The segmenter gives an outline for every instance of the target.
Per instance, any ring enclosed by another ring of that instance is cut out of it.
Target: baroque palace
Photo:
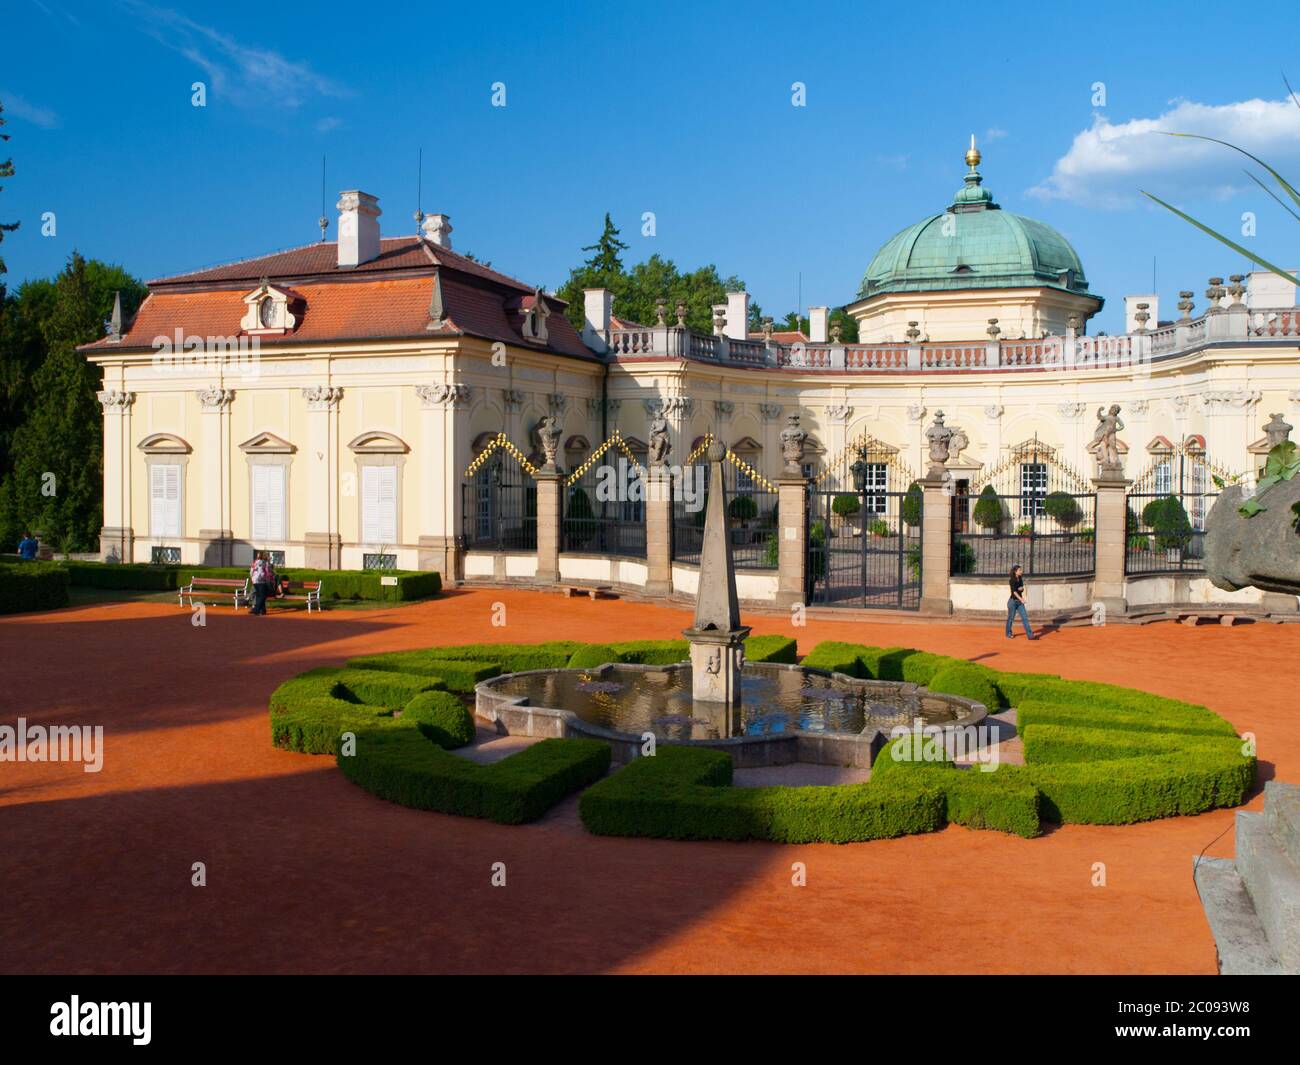
[[[807,481],[802,532],[811,600],[831,605],[915,606],[920,598],[920,523],[908,511],[908,488],[928,470],[927,430],[946,421],[954,582],[967,575],[973,589],[951,594],[957,608],[981,609],[1011,560],[1061,584],[1060,603],[1087,602],[1094,555],[1098,409],[1119,405],[1121,456],[1129,491],[1126,575],[1163,578],[1144,598],[1162,602],[1217,595],[1198,576],[1197,537],[1219,482],[1251,477],[1299,401],[1300,318],[1293,286],[1268,273],[1211,278],[1203,294],[1187,291],[1165,319],[1157,295],[1127,295],[1123,335],[1088,335],[1087,321],[1102,307],[1071,244],[1050,226],[1000,209],[983,183],[973,142],[964,181],[948,205],[890,238],[871,260],[849,312],[861,339],[849,344],[829,325],[829,307],[810,307],[808,335],[749,329],[749,295],[729,293],[708,336],[686,329],[683,309],[661,301],[655,323],[626,322],[604,289],[586,292],[584,330],[572,329],[561,301],[453,251],[448,215],[426,216],[419,235],[381,238],[378,201],[360,190],[341,194],[338,239],[154,281],[136,315],[81,351],[103,369],[105,559],[238,565],[265,548],[291,567],[439,569],[448,580],[537,578],[537,475],[550,449],[561,476],[560,575],[693,593],[700,512],[678,485],[666,529],[649,521],[640,491],[606,500],[594,478],[602,465],[618,465],[633,482],[645,476],[648,451],[668,445],[667,463],[691,465],[711,435],[729,446],[742,597],[779,600],[775,570],[789,514],[777,519],[778,483],[790,480],[781,433],[801,441],[795,472]],[[656,575],[647,558],[666,536],[672,571]],[[1187,522],[1163,520],[1151,502],[1176,498]]]

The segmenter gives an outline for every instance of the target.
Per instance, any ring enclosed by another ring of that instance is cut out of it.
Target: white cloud
[[[31,103],[19,95],[0,89],[0,102],[4,107],[4,116],[22,120],[44,129],[58,128],[61,120],[54,111]]]
[[[990,142],[1003,139],[1009,136],[1009,132],[999,127],[991,127],[984,133],[984,138],[985,142]]]
[[[314,127],[317,132],[324,133],[329,132],[341,126],[343,121],[339,118],[334,116],[328,116],[320,119],[316,122]]]
[[[876,162],[882,166],[893,170],[903,171],[907,170],[910,162],[910,155],[905,153],[876,155]]]
[[[137,16],[137,27],[166,47],[183,55],[206,73],[211,95],[226,99],[241,107],[298,107],[307,99],[315,97],[345,97],[352,94],[345,86],[313,70],[308,64],[289,60],[278,52],[244,45],[227,35],[201,24],[174,10],[154,7],[139,0],[123,0],[124,6]]]
[[[1193,139],[1163,136],[1170,132],[1195,133],[1227,141],[1265,160],[1284,176],[1300,162],[1300,108],[1289,98],[1277,101],[1256,99],[1220,105],[1173,100],[1169,109],[1155,118],[1138,118],[1112,124],[1102,113],[1095,114],[1092,126],[1076,135],[1068,151],[1055,163],[1051,176],[1027,192],[1036,198],[1067,200],[1089,206],[1113,209],[1131,206],[1140,201],[1140,189],[1185,200],[1208,197],[1224,199],[1243,189],[1254,187],[1242,170],[1249,167],[1267,181],[1272,180],[1248,159],[1224,146]]]

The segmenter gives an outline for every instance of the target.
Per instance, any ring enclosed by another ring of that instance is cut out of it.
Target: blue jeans
[[[272,586],[266,583],[256,583],[252,585],[253,597],[253,603],[250,614],[266,614],[266,601]]]
[[[1014,619],[1018,614],[1027,636],[1032,638],[1033,634],[1026,607],[1022,601],[1013,597],[1009,597],[1007,607],[1007,615],[1005,633],[1007,637],[1012,637]]]

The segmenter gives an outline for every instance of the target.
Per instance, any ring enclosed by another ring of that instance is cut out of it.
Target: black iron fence
[[[462,530],[466,545],[470,549],[497,551],[535,551],[537,546],[537,495],[535,483],[519,470],[516,479],[508,480],[497,476],[494,469],[462,485]]]
[[[1097,495],[1079,492],[1021,492],[1013,494],[987,492],[977,495],[953,495],[953,576],[1006,576],[1013,566],[1023,566],[1025,576],[1048,577],[1091,577],[1097,565]]]
[[[1095,494],[1059,490],[1040,492],[1031,490],[1010,494],[987,490],[976,496],[957,494],[952,497],[952,571],[954,575],[1006,576],[1013,565],[1022,565],[1026,576],[1089,576],[1095,572]]]
[[[1170,493],[1142,492],[1128,495],[1125,567],[1128,574],[1193,572],[1204,571],[1204,520],[1217,496],[1217,492],[1177,491]]]
[[[778,564],[777,551],[778,493],[766,489],[744,477],[731,465],[724,467],[728,495],[728,533],[731,541],[734,563],[738,568],[761,569],[776,569]],[[684,471],[683,477],[674,481],[672,515],[672,560],[698,566],[702,542],[709,486],[707,465],[699,464]]]
[[[885,492],[869,489],[860,493],[810,491],[807,535],[809,602],[816,605],[903,609],[916,609],[920,603],[922,564],[922,497],[919,487],[907,492]]]
[[[561,550],[565,552],[641,558],[646,558],[645,485],[633,464],[621,459],[608,467],[594,466],[573,483],[565,486],[563,497]]]

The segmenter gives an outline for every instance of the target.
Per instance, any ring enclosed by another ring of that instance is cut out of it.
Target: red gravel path
[[[685,612],[626,602],[571,600],[525,591],[471,591],[400,609],[252,618],[210,608],[205,628],[192,627],[189,612],[155,603],[123,603],[0,619],[0,721],[105,725],[105,768],[87,775],[76,764],[0,764],[0,969],[8,972],[749,971],[776,972],[1213,972],[1215,951],[1191,881],[1191,857],[1222,834],[1207,853],[1228,856],[1234,851],[1231,811],[1118,828],[1068,826],[1035,841],[951,827],[937,834],[848,846],[691,843],[595,838],[583,832],[571,800],[535,826],[507,827],[392,806],[347,783],[328,760],[272,749],[265,716],[266,696],[284,677],[360,653],[456,642],[672,637],[690,621]],[[749,617],[757,632],[792,632],[805,650],[822,638],[909,645],[1015,669],[1034,669],[1137,686],[1206,704],[1258,736],[1263,775],[1300,781],[1300,626],[1117,626],[1063,630],[1035,643],[1005,641],[997,626],[813,621],[798,630],[779,617]],[[506,862],[508,885],[490,886],[491,863]],[[195,861],[207,863],[207,887],[189,884]],[[790,886],[794,861],[807,865],[807,887]],[[506,603],[508,626],[492,627],[494,602]],[[1106,865],[1106,887],[1091,886],[1097,862]]]

